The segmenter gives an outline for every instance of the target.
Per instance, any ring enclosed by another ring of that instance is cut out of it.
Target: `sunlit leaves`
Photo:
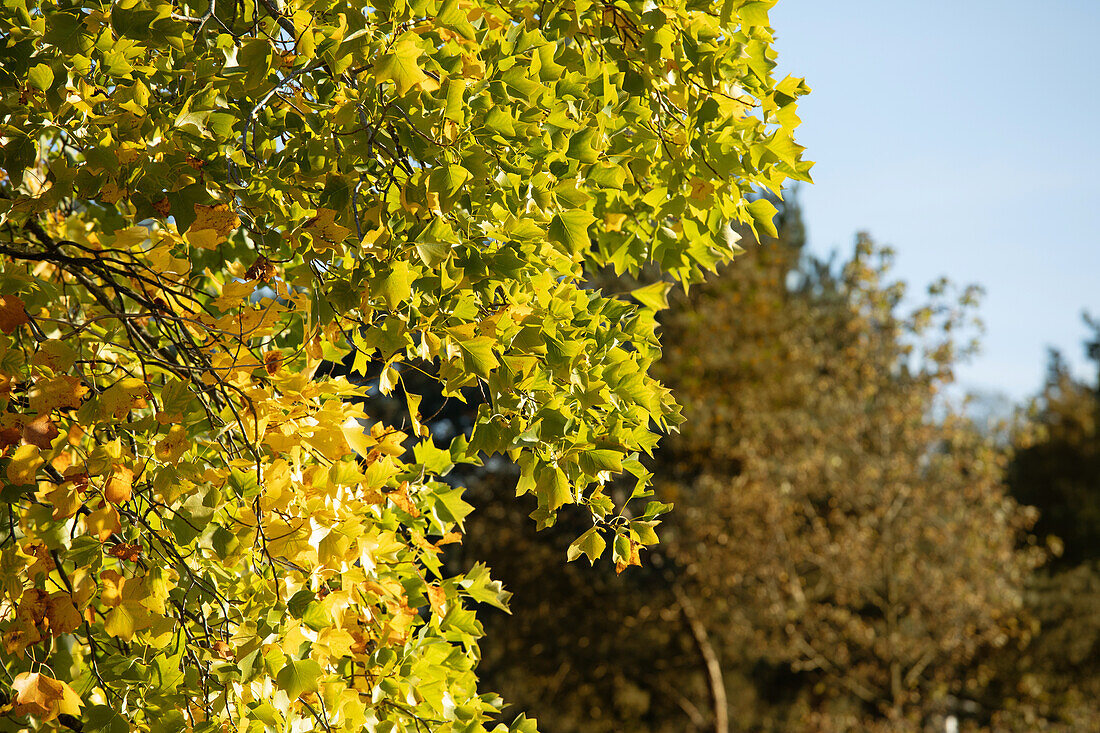
[[[417,63],[422,53],[417,44],[415,34],[407,33],[398,38],[390,50],[380,56],[374,63],[374,75],[379,82],[392,81],[399,95],[404,95],[411,89],[415,88],[427,91],[433,91],[439,88],[438,82],[424,72]]]
[[[597,528],[593,527],[587,531],[570,544],[568,551],[568,560],[572,561],[584,555],[593,563],[601,557],[606,547],[606,542],[599,532]]]
[[[750,6],[723,25],[696,6],[544,8],[481,2],[195,4],[132,0],[59,8],[16,0],[0,29],[7,56],[21,61],[0,72],[3,264],[0,270],[0,448],[10,512],[1,582],[14,604],[26,588],[66,589],[80,618],[69,657],[44,646],[41,618],[12,638],[90,700],[86,730],[119,727],[118,709],[136,726],[370,729],[482,729],[497,705],[476,690],[477,603],[505,606],[508,594],[482,568],[447,578],[440,547],[456,539],[473,506],[439,475],[496,454],[520,459],[543,527],[574,505],[595,524],[585,546],[619,537],[615,562],[635,559],[628,521],[655,522],[664,505],[632,513],[603,488],[626,468],[643,496],[648,476],[637,461],[679,417],[670,395],[647,373],[659,353],[651,307],[586,288],[588,273],[607,264],[631,273],[653,263],[680,279],[694,279],[732,253],[719,234],[746,210],[749,193],[808,173],[790,136],[803,86],[770,78],[770,31]],[[436,434],[422,411],[431,394],[462,401],[475,390],[486,404],[459,434]],[[409,413],[372,420],[363,406],[382,395],[398,398]],[[409,374],[429,375],[439,389],[410,391]],[[353,381],[335,377],[329,365],[347,359]],[[11,676],[31,670],[22,656],[9,666]]]

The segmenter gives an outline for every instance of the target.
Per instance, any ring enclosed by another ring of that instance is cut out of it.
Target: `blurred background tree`
[[[1007,475],[1011,493],[1021,502],[1033,505],[1041,512],[1034,531],[1057,550],[1055,559],[1031,579],[1026,606],[1036,622],[1036,635],[1024,648],[1010,648],[1001,660],[1000,680],[1006,699],[1015,702],[1012,718],[1025,731],[1045,720],[1068,731],[1100,730],[1100,322],[1085,316],[1093,334],[1084,347],[1096,375],[1095,383],[1072,376],[1059,352],[1050,352],[1047,380],[1032,406],[1033,428],[1017,433],[1015,455]]]

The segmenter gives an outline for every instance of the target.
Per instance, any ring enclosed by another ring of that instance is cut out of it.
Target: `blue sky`
[[[944,274],[959,284],[979,283],[987,290],[980,312],[986,324],[982,353],[958,372],[961,385],[969,389],[1004,392],[1016,400],[1036,392],[1042,382],[1048,346],[1059,347],[1078,371],[1085,374],[1082,341],[1088,332],[1079,315],[1085,308],[1100,317],[1100,159],[1100,0],[781,0],[770,13],[782,72],[804,76],[814,91],[800,106],[800,140],[814,161],[815,186],[803,187],[801,195],[812,250],[849,252],[855,231],[865,230],[897,251],[897,275],[919,287]]]

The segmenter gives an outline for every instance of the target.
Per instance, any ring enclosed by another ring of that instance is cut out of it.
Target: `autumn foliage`
[[[20,725],[99,730],[482,730],[493,725],[502,702],[477,686],[479,603],[503,607],[508,595],[482,565],[463,573],[443,569],[441,548],[460,541],[470,506],[457,483],[442,480],[454,466],[505,453],[522,467],[517,492],[536,496],[535,520],[547,527],[570,504],[591,520],[569,554],[635,564],[665,506],[613,503],[602,489],[614,474],[632,473],[635,499],[649,495],[641,458],[680,417],[673,399],[648,372],[659,353],[651,293],[616,298],[585,287],[588,272],[608,265],[626,273],[650,267],[689,282],[732,256],[730,221],[770,231],[774,206],[749,192],[809,176],[793,135],[801,79],[776,80],[766,2],[543,2],[292,0],[66,2],[11,0],[0,13],[0,169],[0,466],[6,510],[0,518],[0,628],[8,701],[1,712]],[[443,399],[484,398],[469,430],[437,441],[405,377],[429,373]],[[402,424],[368,419],[367,403],[377,395],[400,394],[408,407]],[[319,367],[348,360],[351,380]],[[534,726],[520,715],[508,731]]]

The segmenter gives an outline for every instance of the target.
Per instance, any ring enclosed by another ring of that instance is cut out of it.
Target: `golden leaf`
[[[47,413],[55,409],[80,408],[82,397],[89,391],[78,378],[64,375],[59,375],[48,379],[37,380],[29,392],[30,406],[31,410],[39,414]]]
[[[433,613],[440,617],[444,616],[446,612],[446,593],[444,589],[438,586],[428,586],[427,591],[430,606]]]
[[[603,215],[604,230],[607,232],[621,232],[622,224],[627,220],[627,215],[622,213],[614,213],[608,212]]]
[[[332,247],[329,245],[341,243],[351,234],[351,230],[335,221],[336,211],[321,207],[316,210],[316,215],[305,223],[303,227],[305,233],[311,237],[314,250],[321,251]]]
[[[116,465],[108,479],[103,493],[106,500],[111,503],[116,505],[124,503],[130,499],[132,495],[133,470],[121,465]]]
[[[92,512],[84,519],[88,532],[98,537],[101,542],[105,541],[113,534],[121,531],[120,517],[115,507],[107,502],[97,510]]]
[[[240,219],[228,204],[219,204],[211,206],[200,204],[194,204],[195,218],[188,230],[186,236],[188,242],[193,246],[211,249],[226,241],[229,236],[240,224]]]
[[[54,720],[59,714],[78,715],[83,704],[76,692],[67,683],[45,676],[40,673],[24,672],[16,676],[11,685],[16,694],[14,701],[15,705],[13,713],[20,716],[31,715],[43,721]]]
[[[7,467],[6,475],[10,483],[14,485],[34,484],[37,471],[44,461],[39,454],[39,447],[32,445],[22,445],[15,450]]]
[[[173,424],[165,438],[157,443],[155,447],[155,454],[158,460],[175,464],[187,450],[189,446],[186,432],[182,426]]]

